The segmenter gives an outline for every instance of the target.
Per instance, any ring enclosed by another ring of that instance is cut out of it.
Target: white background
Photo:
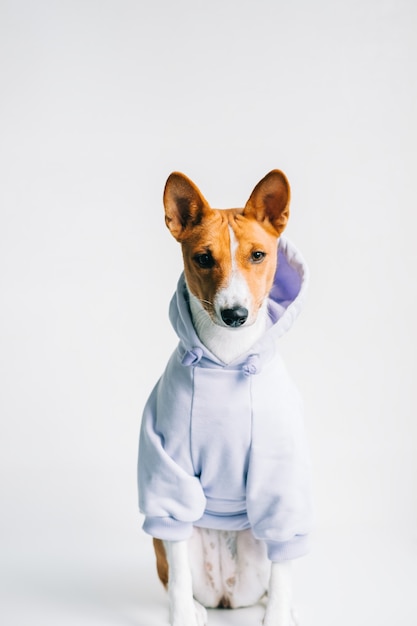
[[[308,260],[312,275],[308,306],[281,346],[290,369],[304,395],[313,460],[317,515],[312,554],[295,565],[297,604],[305,626],[417,624],[417,577],[416,274],[417,4],[412,0],[221,1],[1,0],[0,9],[1,118],[0,123],[1,389],[0,622],[8,626],[90,625],[157,626],[168,624],[166,597],[155,575],[150,539],[141,532],[136,497],[136,447],[142,406],[176,342],[168,323],[167,308],[181,268],[180,249],[164,227],[161,197],[166,177],[173,170],[185,171],[199,186],[213,206],[242,206],[257,181],[272,168],[283,168],[293,185],[292,218],[287,233]],[[211,624],[242,626],[261,623],[261,607],[240,611],[210,612]]]

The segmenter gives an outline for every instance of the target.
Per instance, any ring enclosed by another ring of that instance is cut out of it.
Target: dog
[[[203,626],[207,619],[206,607],[236,608],[252,605],[267,597],[263,626],[290,626],[294,621],[291,598],[291,561],[308,552],[308,537],[312,523],[310,472],[300,397],[277,351],[277,340],[289,329],[301,309],[308,280],[308,270],[299,252],[281,236],[289,218],[290,186],[283,172],[274,169],[256,185],[243,209],[212,209],[195,184],[182,173],[174,172],[168,178],[164,192],[165,222],[173,237],[180,243],[185,267],[170,305],[170,319],[181,341],[147,401],[141,427],[138,470],[140,511],[145,515],[144,530],[154,538],[158,575],[168,590],[171,626]]]

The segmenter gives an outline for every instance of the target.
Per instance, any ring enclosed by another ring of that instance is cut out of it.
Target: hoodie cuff
[[[188,522],[182,522],[170,517],[146,517],[143,526],[143,530],[155,538],[170,541],[178,541],[187,540],[191,536],[193,528],[193,524]]]
[[[297,535],[291,540],[284,542],[275,542],[267,541],[268,558],[273,562],[281,562],[298,558],[303,556],[309,552],[309,544],[308,535]]]

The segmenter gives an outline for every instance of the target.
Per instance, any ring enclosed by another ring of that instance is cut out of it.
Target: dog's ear
[[[183,174],[178,172],[173,172],[168,178],[165,187],[163,199],[165,210],[165,222],[171,233],[180,242],[186,238],[190,228],[197,225],[201,222],[205,211],[210,209],[209,205],[195,184]]]
[[[290,191],[290,187],[286,176],[279,170],[272,170],[255,187],[243,211],[243,215],[254,217],[257,221],[262,222],[266,225],[270,224],[275,232],[279,236],[285,228],[289,217]]]

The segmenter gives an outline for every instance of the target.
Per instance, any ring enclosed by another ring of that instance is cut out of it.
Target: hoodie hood
[[[309,273],[305,261],[295,246],[286,239],[281,237],[278,244],[277,261],[277,268],[268,300],[268,306],[269,324],[266,331],[259,341],[245,354],[237,358],[230,366],[248,363],[248,355],[255,356],[259,359],[269,354],[277,339],[289,330],[300,312],[304,303]],[[170,303],[169,315],[171,323],[180,340],[180,351],[182,355],[184,365],[194,365],[203,359],[208,367],[218,365],[225,367],[223,363],[208,350],[201,342],[193,326],[188,300],[188,295],[184,273],[182,273],[178,282],[177,289]]]

